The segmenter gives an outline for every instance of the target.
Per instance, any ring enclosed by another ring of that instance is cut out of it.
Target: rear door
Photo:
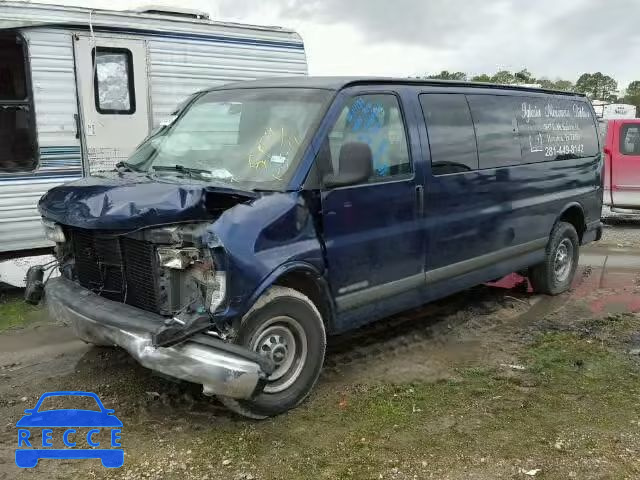
[[[102,170],[111,170],[118,161],[125,160],[149,133],[149,110],[146,42],[144,40],[116,38],[100,34],[94,37],[87,35],[76,35],[74,43],[77,81],[82,114],[84,138],[88,161],[85,170],[89,173]]]
[[[613,145],[609,146],[611,159],[611,192],[613,207],[640,209],[640,122],[621,121],[616,123],[616,127],[613,137]]]
[[[420,148],[413,108],[404,108],[399,93],[380,87],[347,90],[338,118],[330,132],[324,154],[330,158],[321,160],[333,172],[338,172],[341,146],[349,142],[363,142],[369,145],[373,154],[373,173],[370,179],[362,184],[322,190],[323,233],[329,269],[330,284],[337,299],[338,310],[343,311],[367,305],[373,307],[394,297],[424,285],[424,233],[421,223],[423,199],[423,173],[413,160],[419,156]],[[406,92],[410,102],[411,92]]]

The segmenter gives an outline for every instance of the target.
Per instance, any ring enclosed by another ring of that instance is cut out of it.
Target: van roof
[[[438,86],[465,88],[477,88],[506,90],[541,93],[569,96],[575,96],[586,97],[580,93],[555,90],[532,87],[475,82],[465,82],[461,81],[403,78],[326,76],[293,76],[291,77],[279,77],[231,83],[210,90],[245,88],[308,88],[332,90],[340,90],[347,87],[358,85],[384,84]]]

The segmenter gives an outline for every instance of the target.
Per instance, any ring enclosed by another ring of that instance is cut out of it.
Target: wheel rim
[[[569,239],[565,238],[557,247],[554,262],[554,273],[557,282],[563,282],[567,280],[571,272],[573,265],[573,244]]]
[[[254,335],[250,345],[250,349],[270,359],[275,364],[276,368],[268,378],[267,383],[263,391],[267,393],[276,393],[287,389],[297,380],[305,364],[307,355],[307,338],[303,328],[295,319],[287,316],[282,316],[271,319],[263,324]]]

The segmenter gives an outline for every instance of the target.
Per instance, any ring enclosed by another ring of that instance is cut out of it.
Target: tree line
[[[537,78],[526,69],[516,72],[501,70],[492,75],[484,74],[469,76],[463,72],[452,72],[444,70],[437,74],[428,75],[419,78],[496,83],[501,84],[536,84],[544,88],[565,91],[574,91],[586,94],[593,100],[600,100],[608,102],[617,102],[635,105],[640,112],[640,80],[632,81],[623,93],[619,92],[618,83],[614,78],[601,72],[589,73],[583,73],[575,83],[564,79],[551,80],[547,78]]]

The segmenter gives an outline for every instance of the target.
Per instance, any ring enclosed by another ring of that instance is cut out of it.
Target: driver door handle
[[[424,188],[422,185],[418,185],[415,187],[416,199],[417,210],[418,212],[418,216],[421,217],[424,215]]]

